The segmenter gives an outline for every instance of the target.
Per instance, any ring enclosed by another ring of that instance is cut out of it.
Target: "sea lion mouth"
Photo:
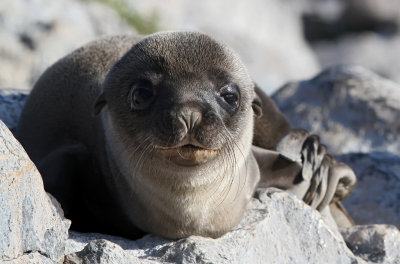
[[[182,146],[179,148],[186,149],[190,149],[194,151],[197,150],[208,150],[205,148],[190,144],[187,144]]]
[[[178,165],[185,166],[194,166],[198,165],[203,164],[216,157],[220,149],[210,149],[195,145],[191,144],[186,144],[184,145],[180,145],[172,147],[155,147],[156,151],[164,158]]]

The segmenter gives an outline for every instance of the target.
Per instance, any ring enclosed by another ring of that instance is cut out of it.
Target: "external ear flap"
[[[263,113],[262,108],[262,101],[261,99],[257,93],[255,93],[255,98],[253,99],[252,106],[254,113],[257,119],[261,117]],[[256,84],[255,86],[257,86]]]
[[[105,99],[104,93],[101,93],[97,99],[94,106],[94,116],[96,116],[100,113],[102,109],[106,104],[107,103]]]
[[[259,117],[254,119],[254,130],[253,145],[267,149],[274,149],[281,138],[289,132],[290,126],[287,120],[279,110],[273,101],[265,94],[261,88],[255,85],[254,89],[261,103],[258,108],[263,115]],[[253,109],[257,104],[253,103]]]

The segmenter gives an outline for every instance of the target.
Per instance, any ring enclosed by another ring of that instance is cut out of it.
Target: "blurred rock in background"
[[[144,14],[156,13],[159,18],[159,30],[165,30],[180,29],[199,30],[206,33],[227,44],[239,53],[254,79],[264,90],[270,93],[288,80],[297,80],[311,77],[319,71],[319,67],[315,57],[306,43],[302,34],[301,13],[299,8],[290,1],[262,0],[245,1],[237,0],[225,0],[215,1],[211,0],[199,1],[186,1],[182,0],[166,1],[153,1],[127,0],[131,7],[136,9]]]
[[[122,22],[116,11],[109,6],[93,2],[86,2],[71,0],[59,0],[55,1],[39,0],[1,0],[0,6],[0,88],[8,88],[31,89],[34,83],[47,67],[71,51],[103,34],[131,33],[135,31]]]
[[[400,81],[400,52],[397,48],[400,43],[399,27],[400,23],[400,3],[396,0],[379,1],[369,0],[262,0],[242,1],[238,0],[202,1],[192,1],[176,0],[171,1],[107,0],[60,0],[56,1],[36,0],[2,0],[0,4],[0,59],[1,63],[0,80],[0,87],[30,89],[42,72],[55,61],[71,51],[89,41],[104,35],[138,32],[144,34],[162,30],[198,30],[211,35],[230,46],[239,53],[254,79],[269,94],[288,81],[308,79],[327,66],[339,63],[348,63],[359,64],[395,81]]]
[[[311,45],[317,56],[322,68],[339,63],[349,63],[361,65],[383,76],[398,82],[400,82],[400,37],[399,33],[400,25],[400,2],[396,0],[377,1],[373,0],[301,0],[301,6],[303,15],[304,35]]]
[[[177,0],[165,2],[161,1],[111,0],[84,1],[72,0],[48,1],[44,0],[2,0],[0,4],[0,61],[2,62],[0,74],[0,87],[29,89],[45,69],[58,59],[86,42],[105,34],[131,33],[137,31],[144,33],[160,30],[197,30],[205,32],[226,43],[239,53],[256,81],[269,93],[289,80],[309,78],[320,70],[316,58],[307,45],[302,35],[301,12],[288,1],[269,1],[257,0],[249,2],[224,0],[220,1],[189,1]]]

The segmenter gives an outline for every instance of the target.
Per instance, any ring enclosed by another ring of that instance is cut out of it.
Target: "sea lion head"
[[[202,166],[224,160],[247,156],[251,146],[254,115],[260,113],[254,90],[254,85],[245,67],[237,55],[229,48],[206,35],[194,32],[165,32],[150,35],[133,46],[114,66],[108,74],[103,84],[102,93],[96,103],[97,113],[106,105],[107,127],[111,131],[107,137],[110,144],[119,145],[117,155],[126,155],[135,163],[146,162],[153,166],[161,162],[186,170],[190,167]]]

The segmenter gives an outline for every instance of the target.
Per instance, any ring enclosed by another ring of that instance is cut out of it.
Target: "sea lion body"
[[[46,191],[52,193],[62,205],[66,216],[74,220],[73,229],[90,231],[103,230],[107,232],[128,236],[140,236],[137,228],[132,226],[129,220],[124,221],[127,217],[124,213],[120,213],[124,202],[118,195],[112,195],[116,187],[113,177],[106,177],[113,174],[107,153],[105,136],[101,117],[94,118],[93,111],[94,104],[101,91],[101,86],[109,70],[141,37],[117,36],[93,42],[77,50],[58,61],[43,74],[33,88],[22,113],[18,127],[17,136],[31,158],[37,166],[42,175]],[[109,218],[121,219],[119,224],[114,227],[109,222]],[[76,219],[93,219],[91,224]]]
[[[191,32],[166,32],[143,37],[117,36],[93,42],[63,58],[47,70],[35,85],[23,110],[16,135],[42,174],[46,190],[57,198],[76,229],[89,232],[102,232],[134,238],[147,231],[170,238],[180,238],[192,235],[218,237],[235,227],[240,221],[247,205],[261,179],[265,186],[275,186],[293,190],[300,198],[308,197],[309,182],[300,185],[302,165],[284,158],[271,150],[289,130],[289,125],[270,100],[259,94],[246,69],[234,51],[203,34]],[[310,154],[320,167],[326,150]],[[301,151],[319,148],[319,142],[303,143]],[[317,202],[330,201],[336,190],[335,184],[328,198],[324,198],[324,190]],[[284,165],[277,170],[275,165],[283,160]],[[317,167],[308,173],[314,178]],[[261,148],[254,150],[253,141]],[[315,201],[314,189],[310,202]]]
[[[247,105],[243,104],[242,126],[248,128],[240,130],[235,144],[242,147],[230,155],[248,157],[237,159],[233,165],[223,155],[206,164],[200,164],[195,169],[185,166],[179,166],[159,158],[144,155],[140,147],[146,136],[134,130],[143,120],[136,122],[124,120],[130,117],[117,111],[129,113],[127,97],[131,83],[127,85],[128,90],[122,99],[118,95],[109,97],[109,102],[99,118],[93,116],[95,102],[101,93],[103,82],[119,82],[121,76],[127,78],[119,71],[121,66],[114,66],[139,39],[134,37],[113,37],[90,44],[59,61],[44,74],[35,86],[26,104],[18,129],[18,137],[32,159],[42,171],[46,187],[64,204],[72,199],[60,197],[57,193],[63,188],[72,190],[80,198],[69,206],[64,206],[67,216],[71,214],[73,219],[80,214],[100,219],[103,225],[115,221],[114,225],[119,226],[117,215],[125,215],[121,219],[127,220],[120,232],[126,235],[135,234],[137,228],[170,237],[183,237],[192,234],[216,237],[226,232],[237,225],[258,181],[259,174],[257,168],[251,175],[251,180],[243,177],[249,174],[245,172],[247,162],[252,169],[257,166],[253,157],[248,155],[252,140],[253,113],[244,107],[251,108],[252,90],[246,94],[242,91],[241,96],[243,100],[247,96]],[[172,104],[204,104],[209,92],[202,93],[202,89],[191,89],[181,80],[174,80],[175,76],[164,76],[164,82],[175,82],[170,92],[166,88],[164,97],[172,98],[177,89],[186,89],[183,93],[175,96],[178,101]],[[90,160],[96,170],[94,174],[89,169],[83,170],[81,165],[69,174],[86,174],[81,176],[56,176],[56,169],[49,170],[49,164],[57,164],[68,155],[75,155],[85,162]],[[181,68],[183,62],[178,62],[179,67],[169,70],[195,76],[187,81],[190,85],[203,85],[195,82],[204,76],[197,76],[196,69]],[[219,137],[212,126],[205,126],[210,139]],[[174,111],[168,105],[154,111],[154,115],[161,115],[166,111]],[[107,74],[113,66],[119,77],[106,79]],[[77,203],[86,202],[87,213],[82,209],[76,212]],[[125,140],[130,132],[131,128],[137,140],[133,141]],[[115,124],[119,122],[132,123],[123,129]],[[219,172],[229,175],[236,174],[241,177],[222,177]],[[248,73],[242,72],[238,81],[242,82]],[[207,38],[199,33],[197,43],[203,39],[208,42]],[[52,184],[52,177],[63,184]],[[132,166],[132,160],[143,164],[140,168],[138,164]],[[252,85],[251,79],[247,77],[247,85]],[[195,96],[205,98],[196,102]],[[145,116],[148,121],[157,117]],[[158,125],[147,124],[147,129]],[[100,202],[93,201],[100,197],[104,200]],[[63,182],[74,179],[72,184]],[[236,197],[239,188],[242,193]],[[133,183],[128,177],[135,178]],[[126,208],[121,211],[114,208]],[[61,153],[54,157],[53,153]],[[152,44],[146,43],[145,48]],[[183,86],[177,87],[178,82]]]

